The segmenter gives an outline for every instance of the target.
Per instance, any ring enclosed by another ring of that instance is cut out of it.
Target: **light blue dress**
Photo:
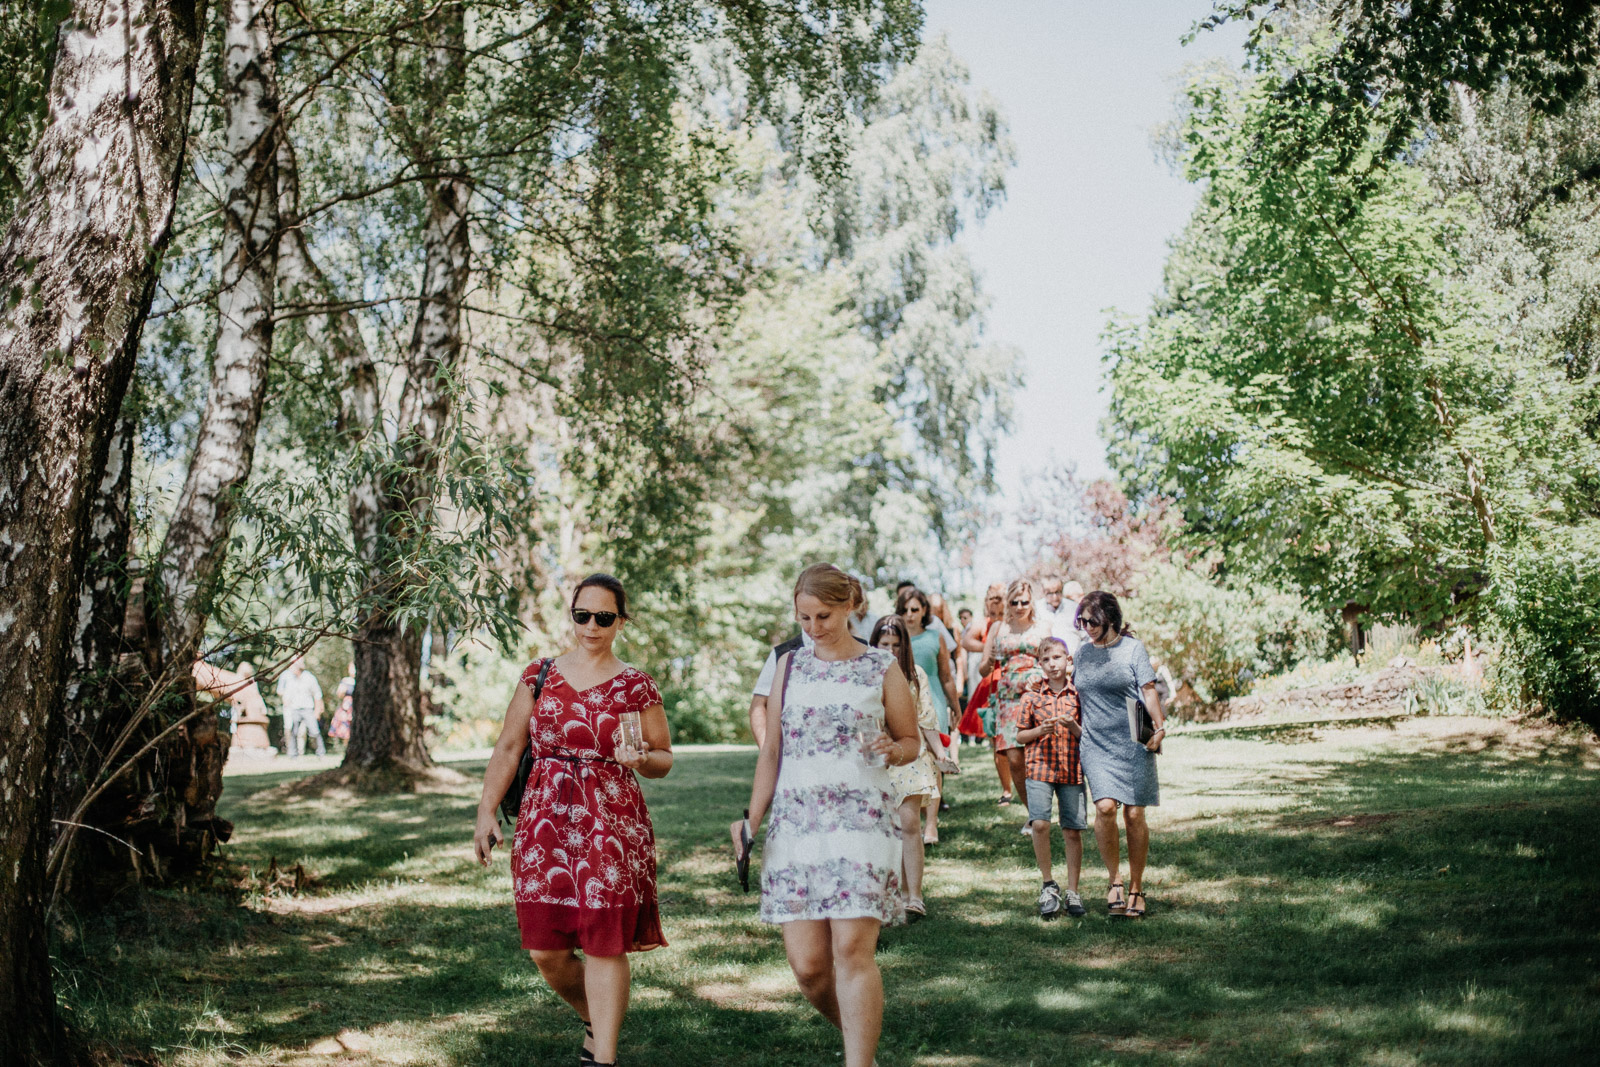
[[[1099,647],[1085,640],[1075,657],[1073,681],[1078,693],[1083,731],[1080,752],[1084,774],[1094,800],[1110,798],[1131,806],[1158,806],[1160,802],[1156,755],[1135,741],[1131,735],[1126,699],[1141,696],[1142,686],[1157,679],[1145,648],[1136,638],[1124,636],[1108,647]]]
[[[911,645],[915,662],[926,674],[930,682],[929,691],[938,723],[938,731],[943,734],[950,734],[950,711],[939,673],[939,664],[941,636],[935,629],[927,628],[922,633],[912,637]]]

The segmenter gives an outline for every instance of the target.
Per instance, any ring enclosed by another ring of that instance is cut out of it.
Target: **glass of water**
[[[627,711],[620,714],[620,739],[622,746],[637,753],[642,747],[642,726],[640,713],[636,711]]]

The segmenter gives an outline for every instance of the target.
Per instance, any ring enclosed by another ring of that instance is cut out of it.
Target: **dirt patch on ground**
[[[1392,812],[1388,813],[1351,814],[1310,822],[1307,826],[1326,827],[1348,830],[1362,830],[1382,825],[1399,818],[1401,813]]]

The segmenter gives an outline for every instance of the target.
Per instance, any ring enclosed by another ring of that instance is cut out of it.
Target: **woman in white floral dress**
[[[882,1027],[883,989],[874,953],[880,926],[905,918],[901,886],[902,844],[887,767],[909,764],[919,756],[915,704],[908,682],[890,653],[864,646],[850,633],[850,617],[866,601],[859,582],[832,565],[818,564],[804,570],[795,588],[794,602],[800,623],[815,645],[786,655],[777,666],[780,680],[768,701],[768,729],[761,749],[749,809],[752,829],[772,810],[762,860],[761,919],[782,926],[786,953],[804,995],[843,1034],[845,1067],[870,1067]]]

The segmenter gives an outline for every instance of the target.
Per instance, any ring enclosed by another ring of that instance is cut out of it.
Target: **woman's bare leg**
[[[920,821],[921,806],[924,798],[920,795],[907,797],[898,808],[898,816],[902,833],[903,871],[907,896],[916,899],[921,899],[924,868],[924,845]]]
[[[933,798],[925,809],[926,814],[923,835],[923,840],[928,843],[937,843],[938,837],[939,805],[939,798]]]
[[[1004,752],[996,750],[993,755],[997,774],[999,778],[1003,794],[1011,796],[1014,792],[1009,760]],[[992,740],[992,745],[998,745],[998,737]]]
[[[781,925],[786,954],[801,990],[811,1004],[832,1024],[842,1028],[835,978],[832,940],[828,920],[796,920]]]
[[[883,1008],[883,991],[881,974],[874,958],[880,925],[877,920],[861,918],[831,921],[831,930],[837,1002],[842,1008],[841,1026],[845,1048],[845,1067],[871,1067],[881,1033]]]
[[[626,955],[587,957],[584,972],[585,991],[592,1014],[590,1018],[595,1037],[594,1057],[599,1063],[608,1064],[616,1061],[621,1026],[628,1006],[630,979],[629,961]]]
[[[1018,797],[1026,804],[1026,787],[1025,752],[1023,748],[1018,747],[1006,750],[1011,780],[1015,784]]]
[[[1142,891],[1142,881],[1147,859],[1149,844],[1149,832],[1144,806],[1124,806],[1124,819],[1127,831],[1128,855],[1130,872],[1128,889],[1129,893]]]
[[[591,1018],[585,985],[585,961],[571,949],[557,950],[530,950],[529,954],[549,986],[555,992],[575,1010],[583,1022],[590,1023]],[[583,1046],[591,1052],[595,1052],[594,1043],[586,1038]]]
[[[1094,827],[1096,843],[1111,883],[1116,883],[1119,879],[1120,865],[1120,841],[1116,818],[1117,802],[1110,799],[1096,800]]]

